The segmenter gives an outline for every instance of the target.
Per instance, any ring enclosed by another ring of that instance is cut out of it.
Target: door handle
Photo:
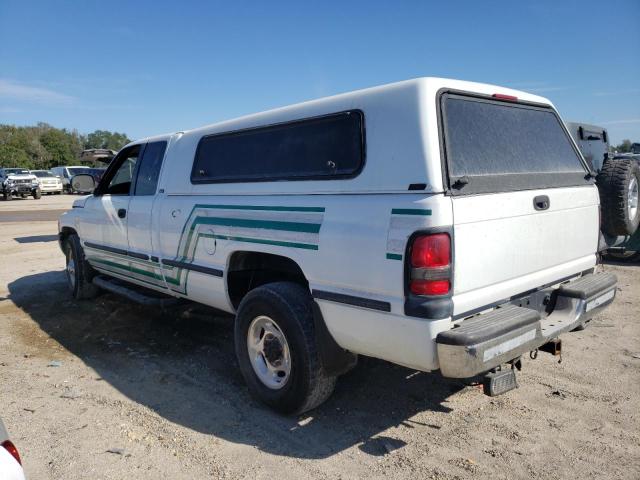
[[[124,219],[126,216],[126,209],[120,208],[122,209],[118,209],[117,213],[119,218]]]
[[[535,210],[539,211],[548,209],[550,205],[550,201],[548,196],[546,195],[539,195],[541,196],[536,196],[533,200]]]

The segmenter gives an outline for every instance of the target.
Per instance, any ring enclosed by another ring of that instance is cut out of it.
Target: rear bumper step
[[[556,296],[554,310],[550,315],[542,317],[538,311],[524,307],[508,304],[464,321],[457,327],[439,334],[436,339],[440,369],[443,376],[455,378],[468,378],[488,371],[502,364],[515,359],[527,352],[534,350],[565,332],[572,330],[586,322],[612,302],[615,297],[617,280],[613,274],[603,272],[596,274],[589,274],[561,286],[553,292]]]

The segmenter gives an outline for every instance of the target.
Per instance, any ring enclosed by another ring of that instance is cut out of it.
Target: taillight
[[[409,290],[416,295],[447,295],[451,289],[451,239],[447,233],[436,233],[416,237],[413,242],[411,250],[410,267],[410,277]]]
[[[496,93],[492,95],[492,97],[500,100],[513,101],[518,101],[518,97],[510,95]]]
[[[17,449],[11,441],[7,440],[2,443],[2,447],[6,449],[15,459],[20,465],[22,465],[21,461],[20,456]]]

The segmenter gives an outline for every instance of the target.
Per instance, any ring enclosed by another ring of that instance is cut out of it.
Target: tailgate
[[[599,197],[588,168],[557,114],[550,105],[522,103],[511,97],[507,100],[471,94],[445,93],[440,98],[445,157],[453,208],[454,277],[453,288],[454,316],[506,300],[515,295],[566,279],[594,266],[599,234]]]
[[[533,190],[453,198],[455,267],[454,265],[454,315],[484,306],[578,273],[594,265],[598,238],[598,194],[595,186]],[[549,208],[542,211],[535,211],[534,198],[545,195],[549,200]]]

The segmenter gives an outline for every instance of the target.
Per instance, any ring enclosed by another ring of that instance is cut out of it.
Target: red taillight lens
[[[411,256],[411,263],[412,267],[425,268],[448,266],[450,262],[450,238],[448,234],[444,233],[440,233],[431,235],[418,237],[414,240]]]
[[[510,95],[496,93],[492,95],[492,97],[497,99],[511,101],[518,101],[518,97]]]
[[[451,288],[451,265],[451,240],[447,232],[416,237],[413,243],[411,253],[411,277],[409,288],[412,294],[419,295],[447,295]]]
[[[450,289],[450,284],[449,280],[413,280],[410,285],[411,293],[418,295],[443,295],[448,293]]]
[[[7,440],[2,443],[2,447],[6,449],[15,459],[20,465],[22,465],[21,461],[20,456],[17,449],[11,441]]]

